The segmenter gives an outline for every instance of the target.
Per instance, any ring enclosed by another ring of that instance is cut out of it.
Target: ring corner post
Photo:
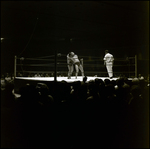
[[[55,64],[54,69],[55,69],[54,72],[54,82],[57,82],[57,50],[55,48],[55,61],[54,66]]]
[[[135,77],[137,77],[137,55],[135,55]]]
[[[17,60],[17,56],[15,56],[14,59],[14,79],[16,76],[16,68]]]

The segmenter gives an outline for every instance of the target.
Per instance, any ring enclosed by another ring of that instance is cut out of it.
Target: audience
[[[20,96],[16,101],[14,95],[12,92],[14,88],[14,83],[8,73],[5,78],[3,74],[1,77],[1,110],[12,109],[16,111],[12,118],[14,118],[20,126],[16,129],[23,132],[21,136],[20,132],[18,135],[22,137],[22,142],[19,147],[23,147],[25,143],[25,147],[62,147],[76,147],[96,147],[100,148],[107,147],[126,147],[133,148],[138,146],[145,147],[146,145],[141,141],[134,144],[132,140],[136,141],[139,139],[139,135],[145,139],[144,132],[146,133],[147,129],[144,129],[143,133],[137,131],[141,129],[146,121],[147,109],[148,98],[147,97],[149,89],[149,82],[143,78],[135,78],[131,81],[125,77],[121,77],[116,80],[112,80],[106,79],[104,80],[96,78],[95,80],[90,80],[88,83],[86,75],[82,81],[76,81],[72,83],[69,83],[65,81],[58,82],[51,87],[44,83],[37,83],[35,86],[28,83],[20,88]],[[9,147],[14,146],[12,141]],[[140,125],[133,129],[134,125]],[[45,77],[47,77],[46,73]]]
[[[1,90],[4,90],[5,88],[6,82],[5,84],[5,79],[4,75],[1,75]]]

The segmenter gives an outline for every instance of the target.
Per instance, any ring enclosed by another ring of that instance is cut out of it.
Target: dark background
[[[14,56],[31,58],[35,57],[48,56],[53,55],[55,50],[59,53],[66,55],[68,52],[73,51],[80,56],[96,56],[102,59],[104,55],[104,50],[107,49],[113,54],[115,58],[122,58],[138,56],[138,72],[148,76],[149,60],[149,1],[1,1],[1,38],[5,38],[1,42],[1,73],[7,73],[5,72],[13,73],[14,67]]]

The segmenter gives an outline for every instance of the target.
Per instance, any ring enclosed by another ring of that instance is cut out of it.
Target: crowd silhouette
[[[9,80],[1,83],[1,146],[3,148],[45,148],[121,148],[135,148],[139,147],[141,148],[148,147],[148,131],[149,89],[149,80],[134,78],[132,81],[125,77],[121,77],[116,80],[105,79],[105,80],[100,79],[90,80],[88,83],[86,75],[82,81],[77,81],[70,83],[63,81],[53,83],[53,88],[44,83],[39,83],[35,86],[28,83],[19,90],[20,94],[17,98],[13,92],[15,86],[13,81]]]

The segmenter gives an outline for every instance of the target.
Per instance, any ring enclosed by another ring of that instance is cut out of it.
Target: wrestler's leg
[[[109,67],[110,66],[106,65],[107,72],[109,77],[110,77],[109,74]]]
[[[106,66],[108,74],[108,75],[110,78],[113,77],[112,65],[111,64],[107,64]]]
[[[83,67],[80,63],[79,68],[81,72],[82,76],[84,76],[84,72]]]
[[[74,69],[74,65],[71,65],[70,70],[70,74],[72,75]]]
[[[79,69],[78,65],[76,65],[75,63],[75,67],[76,73],[75,72],[76,80],[78,75]]]
[[[70,74],[70,65],[68,65],[68,78],[69,80],[71,75]]]
[[[68,65],[68,79],[70,79],[73,71],[73,65]]]
[[[109,75],[111,79],[113,76],[113,72],[112,65],[110,65],[109,68]]]

